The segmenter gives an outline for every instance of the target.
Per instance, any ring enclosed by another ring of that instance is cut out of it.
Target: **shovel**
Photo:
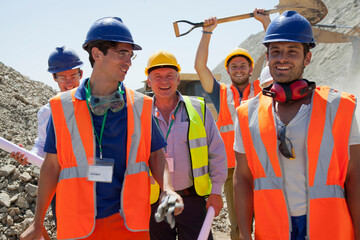
[[[326,15],[328,11],[324,3],[320,0],[279,0],[279,4],[273,9],[265,10],[265,14],[270,14],[279,12],[281,13],[287,10],[294,10],[298,12],[303,16],[309,20],[309,22],[313,25],[321,21]],[[173,22],[173,25],[176,37],[184,36],[189,33],[194,29],[199,27],[203,27],[204,22],[195,23],[185,20],[180,20]],[[245,19],[249,18],[254,17],[253,13],[244,14],[217,19],[217,23],[223,23]],[[186,23],[194,26],[186,32],[180,34],[178,23]]]

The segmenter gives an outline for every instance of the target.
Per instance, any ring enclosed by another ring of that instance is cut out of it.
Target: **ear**
[[[180,73],[178,71],[177,76],[177,85],[180,85]]]
[[[55,82],[57,82],[56,79],[56,74],[54,72],[52,75]]]
[[[149,76],[147,79],[147,83],[148,87],[152,88],[151,87],[151,82]]]
[[[311,61],[312,53],[309,51],[306,55],[304,60],[304,64],[305,66],[309,65]]]
[[[253,71],[253,67],[251,66],[250,65],[249,72],[250,77],[251,76]]]
[[[83,70],[80,69],[80,80],[83,76]]]
[[[101,51],[96,47],[94,47],[91,49],[91,53],[94,60],[97,61],[101,60],[102,55],[103,55]]]

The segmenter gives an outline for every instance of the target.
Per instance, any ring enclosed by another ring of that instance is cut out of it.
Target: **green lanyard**
[[[102,150],[102,141],[103,133],[107,116],[108,110],[107,110],[104,115],[101,128],[100,137],[98,135],[95,129],[93,122],[92,117],[90,117],[91,119],[92,126],[97,140],[99,145],[99,149],[100,157],[101,161],[103,159]],[[90,99],[91,95],[91,91],[89,81],[88,81],[87,85],[85,89],[86,89],[86,101],[89,112],[91,115],[91,109],[90,111],[89,103],[88,103]]]
[[[180,103],[179,103],[176,108],[173,115],[172,120],[170,124],[167,132],[166,136],[165,138],[164,136],[160,128],[160,127],[157,117],[155,117],[155,118],[157,125],[159,128],[162,135],[165,139],[167,142],[167,139],[169,135],[171,128],[174,122],[177,111],[180,105]],[[166,147],[164,147],[165,151],[166,153]]]

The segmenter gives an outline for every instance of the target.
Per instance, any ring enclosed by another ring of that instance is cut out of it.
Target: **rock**
[[[13,174],[11,179],[14,180],[15,180],[19,179],[20,173],[19,169],[16,168]]]
[[[39,178],[40,176],[40,168],[36,167],[34,167],[31,173],[33,177]]]
[[[4,206],[8,208],[9,208],[11,203],[10,200],[10,196],[6,193],[2,192],[1,194],[0,192],[0,205]]]
[[[21,208],[28,208],[29,206],[29,205],[25,198],[21,196],[20,196],[16,202],[15,205]]]
[[[13,165],[6,165],[0,168],[0,176],[4,176],[6,177],[13,173],[14,172],[16,167]]]
[[[5,233],[6,235],[10,237],[17,236],[17,231],[15,227],[13,226],[12,226],[6,230]]]
[[[7,220],[6,221],[8,226],[13,226],[14,223],[13,220],[9,214],[7,217]]]
[[[14,216],[20,214],[20,209],[16,207],[11,207],[13,208],[9,208],[8,211],[8,212],[10,216]]]
[[[33,212],[31,210],[27,210],[25,214],[25,217],[28,218],[33,218],[34,216]]]
[[[17,201],[20,194],[16,194],[12,197],[11,198],[10,200],[11,204]]]
[[[29,204],[33,203],[35,199],[35,197],[32,197],[28,192],[25,196],[25,198]]]
[[[19,183],[15,182],[13,184],[9,185],[8,185],[7,189],[11,191],[14,191],[18,189],[19,187]]]
[[[26,182],[30,181],[31,179],[32,181],[32,178],[28,172],[23,172],[25,173],[22,173],[19,177],[20,180]]]
[[[31,195],[29,196],[36,197],[37,195],[37,193],[38,187],[32,184],[28,183],[27,185],[26,183],[25,190]]]
[[[25,231],[30,225],[32,223],[33,219],[34,218],[25,218],[27,219],[23,219],[25,220],[21,222],[21,232]]]

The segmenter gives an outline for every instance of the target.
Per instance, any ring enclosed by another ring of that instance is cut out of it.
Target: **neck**
[[[107,79],[96,78],[95,76],[91,75],[90,80],[89,79],[90,83],[91,94],[97,96],[106,96],[110,95],[118,89],[118,82],[110,82],[105,80]]]
[[[249,84],[249,82],[245,83],[247,84],[239,84],[233,83],[233,85],[237,88],[239,92],[243,93],[245,89]]]
[[[178,101],[178,97],[176,93],[175,94],[169,97],[163,98],[156,97],[155,100],[155,105],[159,110],[162,114],[163,116],[166,115],[170,114],[171,111],[175,108]]]

